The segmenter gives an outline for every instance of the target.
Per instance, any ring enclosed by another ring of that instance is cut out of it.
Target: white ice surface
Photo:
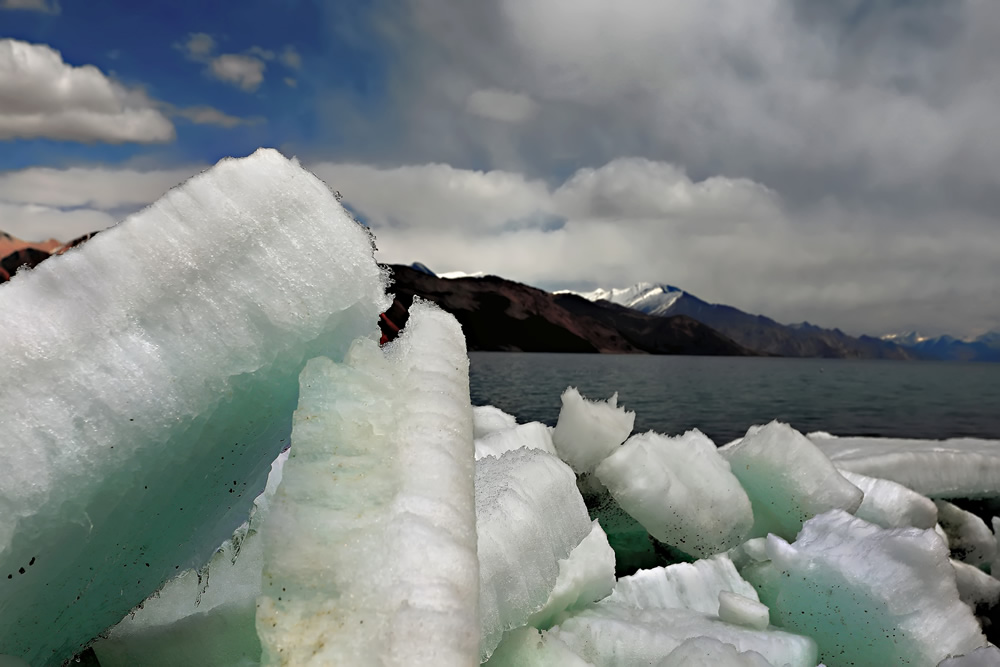
[[[754,601],[758,600],[756,590],[739,575],[728,556],[721,555],[711,558],[698,560],[692,563],[679,563],[668,566],[642,570],[618,580],[607,602],[642,609],[687,609],[706,614],[718,615],[720,606],[719,597],[722,592],[734,593]]]
[[[612,604],[607,600],[583,610],[564,621],[550,632],[583,658],[598,667],[631,667],[639,665],[656,665],[687,640],[704,636],[732,645],[741,652],[756,651],[772,664],[794,667],[814,667],[817,663],[816,643],[810,638],[775,629],[755,630],[723,622],[717,616],[679,609],[639,609]]]
[[[874,478],[842,469],[841,474],[849,481],[864,492],[864,497],[860,506],[855,512],[855,516],[886,528],[916,527],[924,529],[933,528],[937,521],[937,508],[933,501],[893,481]]]
[[[740,652],[733,646],[708,637],[696,637],[685,641],[673,651],[656,667],[773,667],[760,653],[753,651]]]
[[[635,413],[626,411],[623,407],[617,406],[617,393],[605,401],[593,401],[585,399],[576,388],[570,387],[561,396],[562,405],[552,438],[560,457],[578,473],[590,473],[606,457],[618,448],[631,434],[635,419]]]
[[[949,655],[970,651],[987,643],[970,609],[960,601],[953,570],[944,545],[933,531],[914,529],[884,529],[836,509],[807,521],[793,545],[774,535],[767,537],[768,561],[749,566],[741,574],[757,588],[761,601],[769,606],[773,624],[814,637],[819,645],[820,657],[827,665],[933,665]]]
[[[593,663],[584,660],[561,641],[548,633],[542,632],[533,627],[527,626],[505,633],[502,641],[485,665],[489,667],[594,667]]]
[[[719,596],[719,617],[724,621],[737,625],[760,630],[766,629],[769,625],[769,611],[767,607],[758,601],[756,593],[751,597],[740,595],[727,591],[720,591]]]
[[[938,667],[995,667],[1000,666],[1000,649],[993,645],[979,648],[967,654],[947,659],[939,663]]]
[[[494,431],[475,441],[475,456],[477,460],[486,456],[492,456],[497,457],[508,451],[520,448],[539,449],[556,456],[556,451],[552,441],[551,430],[548,426],[539,422],[531,422],[502,430]]]
[[[495,432],[514,428],[517,424],[516,418],[493,406],[473,406],[474,438],[479,439]]]
[[[960,599],[976,612],[987,612],[1000,602],[1000,581],[986,573],[977,567],[952,559],[951,563],[953,567],[956,579],[956,583]]]
[[[842,509],[853,513],[863,500],[863,493],[840,475],[824,454],[804,436],[786,424],[775,421],[763,427],[751,427],[744,438],[729,444],[719,450],[729,462],[733,473],[744,486],[753,506],[754,524],[751,535],[757,537],[773,533],[793,540],[805,520],[831,509]]]
[[[590,534],[574,548],[568,557],[559,561],[559,573],[554,587],[545,605],[529,617],[528,624],[541,629],[548,629],[564,611],[576,609],[605,598],[610,595],[615,585],[615,555],[599,522],[594,520]]]
[[[224,160],[78,248],[52,258],[0,287],[0,421],[3,425],[0,514],[0,652],[23,656],[35,667],[63,662],[182,569],[202,564],[245,518],[288,434],[298,391],[297,377],[306,359],[321,353],[339,358],[357,335],[376,336],[378,313],[386,307],[385,277],[374,259],[370,235],[343,210],[325,183],[271,149],[241,160]]]
[[[574,472],[556,457],[536,449],[516,449],[497,457],[486,457],[476,461],[475,492],[480,570],[481,660],[487,659],[500,642],[503,632],[526,624],[530,616],[545,605],[556,583],[560,570],[560,562],[592,532],[591,521],[577,487]]]
[[[712,441],[699,431],[693,430],[674,438],[652,432],[634,435],[596,467],[595,474],[622,508],[634,518],[656,539],[695,557],[706,557],[734,547],[743,542],[753,525],[754,519],[749,498]]]
[[[262,665],[382,667],[401,666],[449,667],[475,664],[480,652],[477,616],[479,583],[476,544],[472,410],[469,399],[468,366],[464,337],[455,318],[432,305],[415,299],[403,334],[382,349],[371,340],[358,339],[341,365],[321,357],[310,361],[301,375],[301,398],[294,417],[291,452],[271,509],[263,524],[264,566],[256,623],[263,650]]]
[[[836,437],[821,433],[813,433],[808,436],[840,468],[870,476],[895,481],[930,498],[979,498],[1000,496],[1000,440],[960,438],[939,441],[908,439],[847,437]]]

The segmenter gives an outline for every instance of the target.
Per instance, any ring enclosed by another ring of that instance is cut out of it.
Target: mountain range
[[[456,316],[466,333],[469,350],[498,350],[772,356],[873,359],[928,359],[958,361],[1000,361],[1000,333],[992,332],[967,341],[948,336],[926,338],[914,333],[853,337],[837,329],[825,329],[806,322],[786,325],[764,316],[747,313],[729,305],[709,303],[673,285],[641,283],[625,288],[599,289],[588,292],[549,292],[494,276],[454,272],[439,276],[419,262],[411,266],[391,265],[397,302],[388,315],[405,321],[406,311],[415,295],[434,301]],[[31,268],[52,255],[59,254],[87,240],[92,234],[64,244],[52,239],[38,243],[26,242],[0,231],[0,284],[23,267]]]
[[[731,306],[709,303],[679,288],[669,285],[646,283],[640,283],[624,289],[599,289],[594,291],[577,293],[564,291],[560,294],[576,294],[593,302],[606,301],[648,314],[660,316],[688,316],[718,331],[743,346],[766,355],[796,357],[906,359],[918,358],[910,350],[895,343],[868,336],[852,337],[837,329],[824,329],[806,322],[792,325],[781,324],[765,316],[749,314]]]

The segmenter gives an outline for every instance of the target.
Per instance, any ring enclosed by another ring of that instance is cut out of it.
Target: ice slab
[[[771,664],[793,667],[814,667],[817,663],[817,645],[811,638],[776,629],[755,630],[726,623],[716,616],[680,609],[634,609],[604,601],[583,610],[564,621],[548,633],[563,642],[577,654],[597,667],[630,667],[634,665],[656,665],[688,640],[698,637],[708,637],[733,646],[740,652],[755,651]]]
[[[0,476],[0,653],[21,656],[35,667],[62,663],[180,570],[202,564],[248,515],[252,501],[263,489],[269,465],[285,444],[298,394],[298,375],[306,360],[321,353],[339,358],[356,336],[376,336],[378,313],[387,306],[384,275],[374,260],[370,235],[345,212],[325,184],[273,150],[260,150],[247,159],[223,161],[79,248],[53,258],[0,287],[0,421],[4,428]]]
[[[997,540],[990,528],[977,516],[945,501],[934,501],[938,510],[938,522],[945,534],[952,558],[972,565],[988,567],[997,555]]]
[[[478,440],[492,433],[513,428],[518,424],[515,417],[504,412],[497,407],[486,405],[488,406],[473,406],[474,433],[474,438]]]
[[[816,639],[822,661],[831,667],[846,665],[933,665],[946,657],[971,651],[987,642],[969,608],[961,602],[945,546],[933,531],[914,529],[884,529],[836,509],[807,521],[793,545],[774,535],[767,537],[768,561],[749,566],[741,574],[757,588],[761,601],[769,607],[773,624]]]
[[[255,628],[256,599],[260,595],[263,548],[259,530],[281,478],[282,468],[288,456],[287,449],[272,464],[264,492],[255,500],[251,515],[217,551],[204,567],[184,571],[128,615],[92,646],[102,667],[174,667],[187,664],[209,664],[215,667],[242,667],[259,664],[261,646]]]
[[[749,498],[738,480],[711,440],[696,429],[676,437],[668,437],[652,432],[634,435],[599,464],[594,473],[622,508],[634,518],[656,539],[695,557],[706,557],[732,548],[743,542],[753,525],[754,519]]]
[[[733,473],[745,488],[753,507],[754,523],[751,536],[758,537],[773,533],[790,540],[798,533],[804,521],[818,514],[833,509],[842,509],[852,513],[860,506],[864,493],[840,475],[826,456],[804,436],[786,424],[775,422],[762,427],[751,427],[743,439],[731,443],[720,449],[720,453],[729,461]]]
[[[724,592],[736,594],[758,602],[756,590],[740,576],[729,557],[721,555],[713,558],[699,560],[692,563],[682,563],[640,571],[630,576],[620,578],[616,584],[613,593],[608,599],[609,603],[641,609],[688,609],[705,614],[718,615],[720,607],[720,594]]]
[[[751,598],[726,591],[721,591],[719,595],[719,608],[718,615],[724,621],[737,625],[760,630],[766,629],[769,625],[769,611],[767,607],[758,601],[756,594]]]
[[[617,406],[617,392],[606,401],[591,401],[584,398],[576,388],[570,387],[561,396],[562,405],[555,430],[552,435],[554,444],[561,458],[578,473],[590,473],[605,458],[628,438],[634,425],[635,414]]]
[[[263,650],[262,665],[445,666],[474,664],[480,655],[477,616],[479,580],[476,553],[473,432],[465,341],[456,319],[431,304],[415,301],[403,334],[383,349],[369,339],[358,339],[341,365],[321,357],[311,360],[301,374],[301,397],[294,417],[291,452],[270,511],[263,523],[264,567],[256,623]]]
[[[953,567],[956,579],[956,583],[960,599],[971,608],[977,616],[987,616],[1000,602],[1000,581],[986,573],[977,567],[952,559],[951,563]]]
[[[527,624],[540,629],[549,629],[563,612],[580,608],[588,604],[601,600],[610,595],[615,585],[615,555],[599,522],[594,520],[590,534],[565,558],[559,561],[559,572],[555,585],[544,606],[529,617]]]
[[[656,667],[773,667],[760,653],[753,651],[740,652],[733,646],[708,637],[697,637],[685,641],[673,651]]]
[[[929,440],[878,438],[838,437],[823,433],[813,433],[808,436],[839,468],[897,482],[919,493],[932,498],[990,498],[1000,496],[1000,440],[962,438],[939,441]]]
[[[476,461],[475,493],[480,571],[481,659],[486,661],[499,643],[504,632],[526,624],[530,615],[544,607],[555,585],[560,571],[559,563],[592,532],[591,520],[577,488],[574,472],[556,457],[536,449],[516,449],[497,457],[487,457]]]
[[[874,478],[842,469],[841,474],[850,482],[863,491],[864,497],[860,506],[855,512],[855,516],[886,528],[916,527],[924,529],[933,528],[937,522],[938,511],[933,501],[893,481]]]
[[[551,431],[549,427],[539,422],[532,422],[503,430],[495,431],[475,441],[475,458],[479,459],[488,456],[498,457],[507,451],[522,448],[539,449],[556,456],[556,451],[552,442]]]

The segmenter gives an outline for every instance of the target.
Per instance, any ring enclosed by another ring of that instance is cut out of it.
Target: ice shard
[[[310,361],[301,375],[301,397],[294,419],[291,452],[272,507],[261,529],[265,544],[262,595],[258,602],[257,627],[263,648],[262,665],[318,665],[455,667],[476,664],[479,658],[478,574],[474,480],[473,427],[464,336],[456,320],[435,306],[416,301],[403,334],[383,349],[365,338],[352,347],[342,365],[321,357]]]
[[[298,375],[306,360],[322,353],[338,359],[357,336],[375,336],[378,313],[387,306],[384,274],[375,262],[370,234],[347,214],[324,183],[273,150],[260,150],[247,159],[222,161],[78,249],[51,259],[0,287],[0,418],[4,431],[0,477],[0,654],[19,656],[35,667],[62,663],[180,570],[201,565],[248,515],[252,501],[263,488],[269,466],[286,442],[298,394]]]

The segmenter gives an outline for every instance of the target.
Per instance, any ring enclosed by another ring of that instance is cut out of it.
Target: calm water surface
[[[744,434],[748,426],[779,419],[804,432],[821,430],[836,434],[928,438],[967,437],[1000,438],[1000,364],[974,364],[852,360],[622,355],[597,355],[471,352],[471,392],[474,405],[491,404],[517,416],[521,422],[540,421],[554,426],[558,415],[562,390],[575,385],[588,398],[605,398],[618,391],[620,404],[636,412],[636,432],[653,429],[670,435],[697,427],[721,445]]]

